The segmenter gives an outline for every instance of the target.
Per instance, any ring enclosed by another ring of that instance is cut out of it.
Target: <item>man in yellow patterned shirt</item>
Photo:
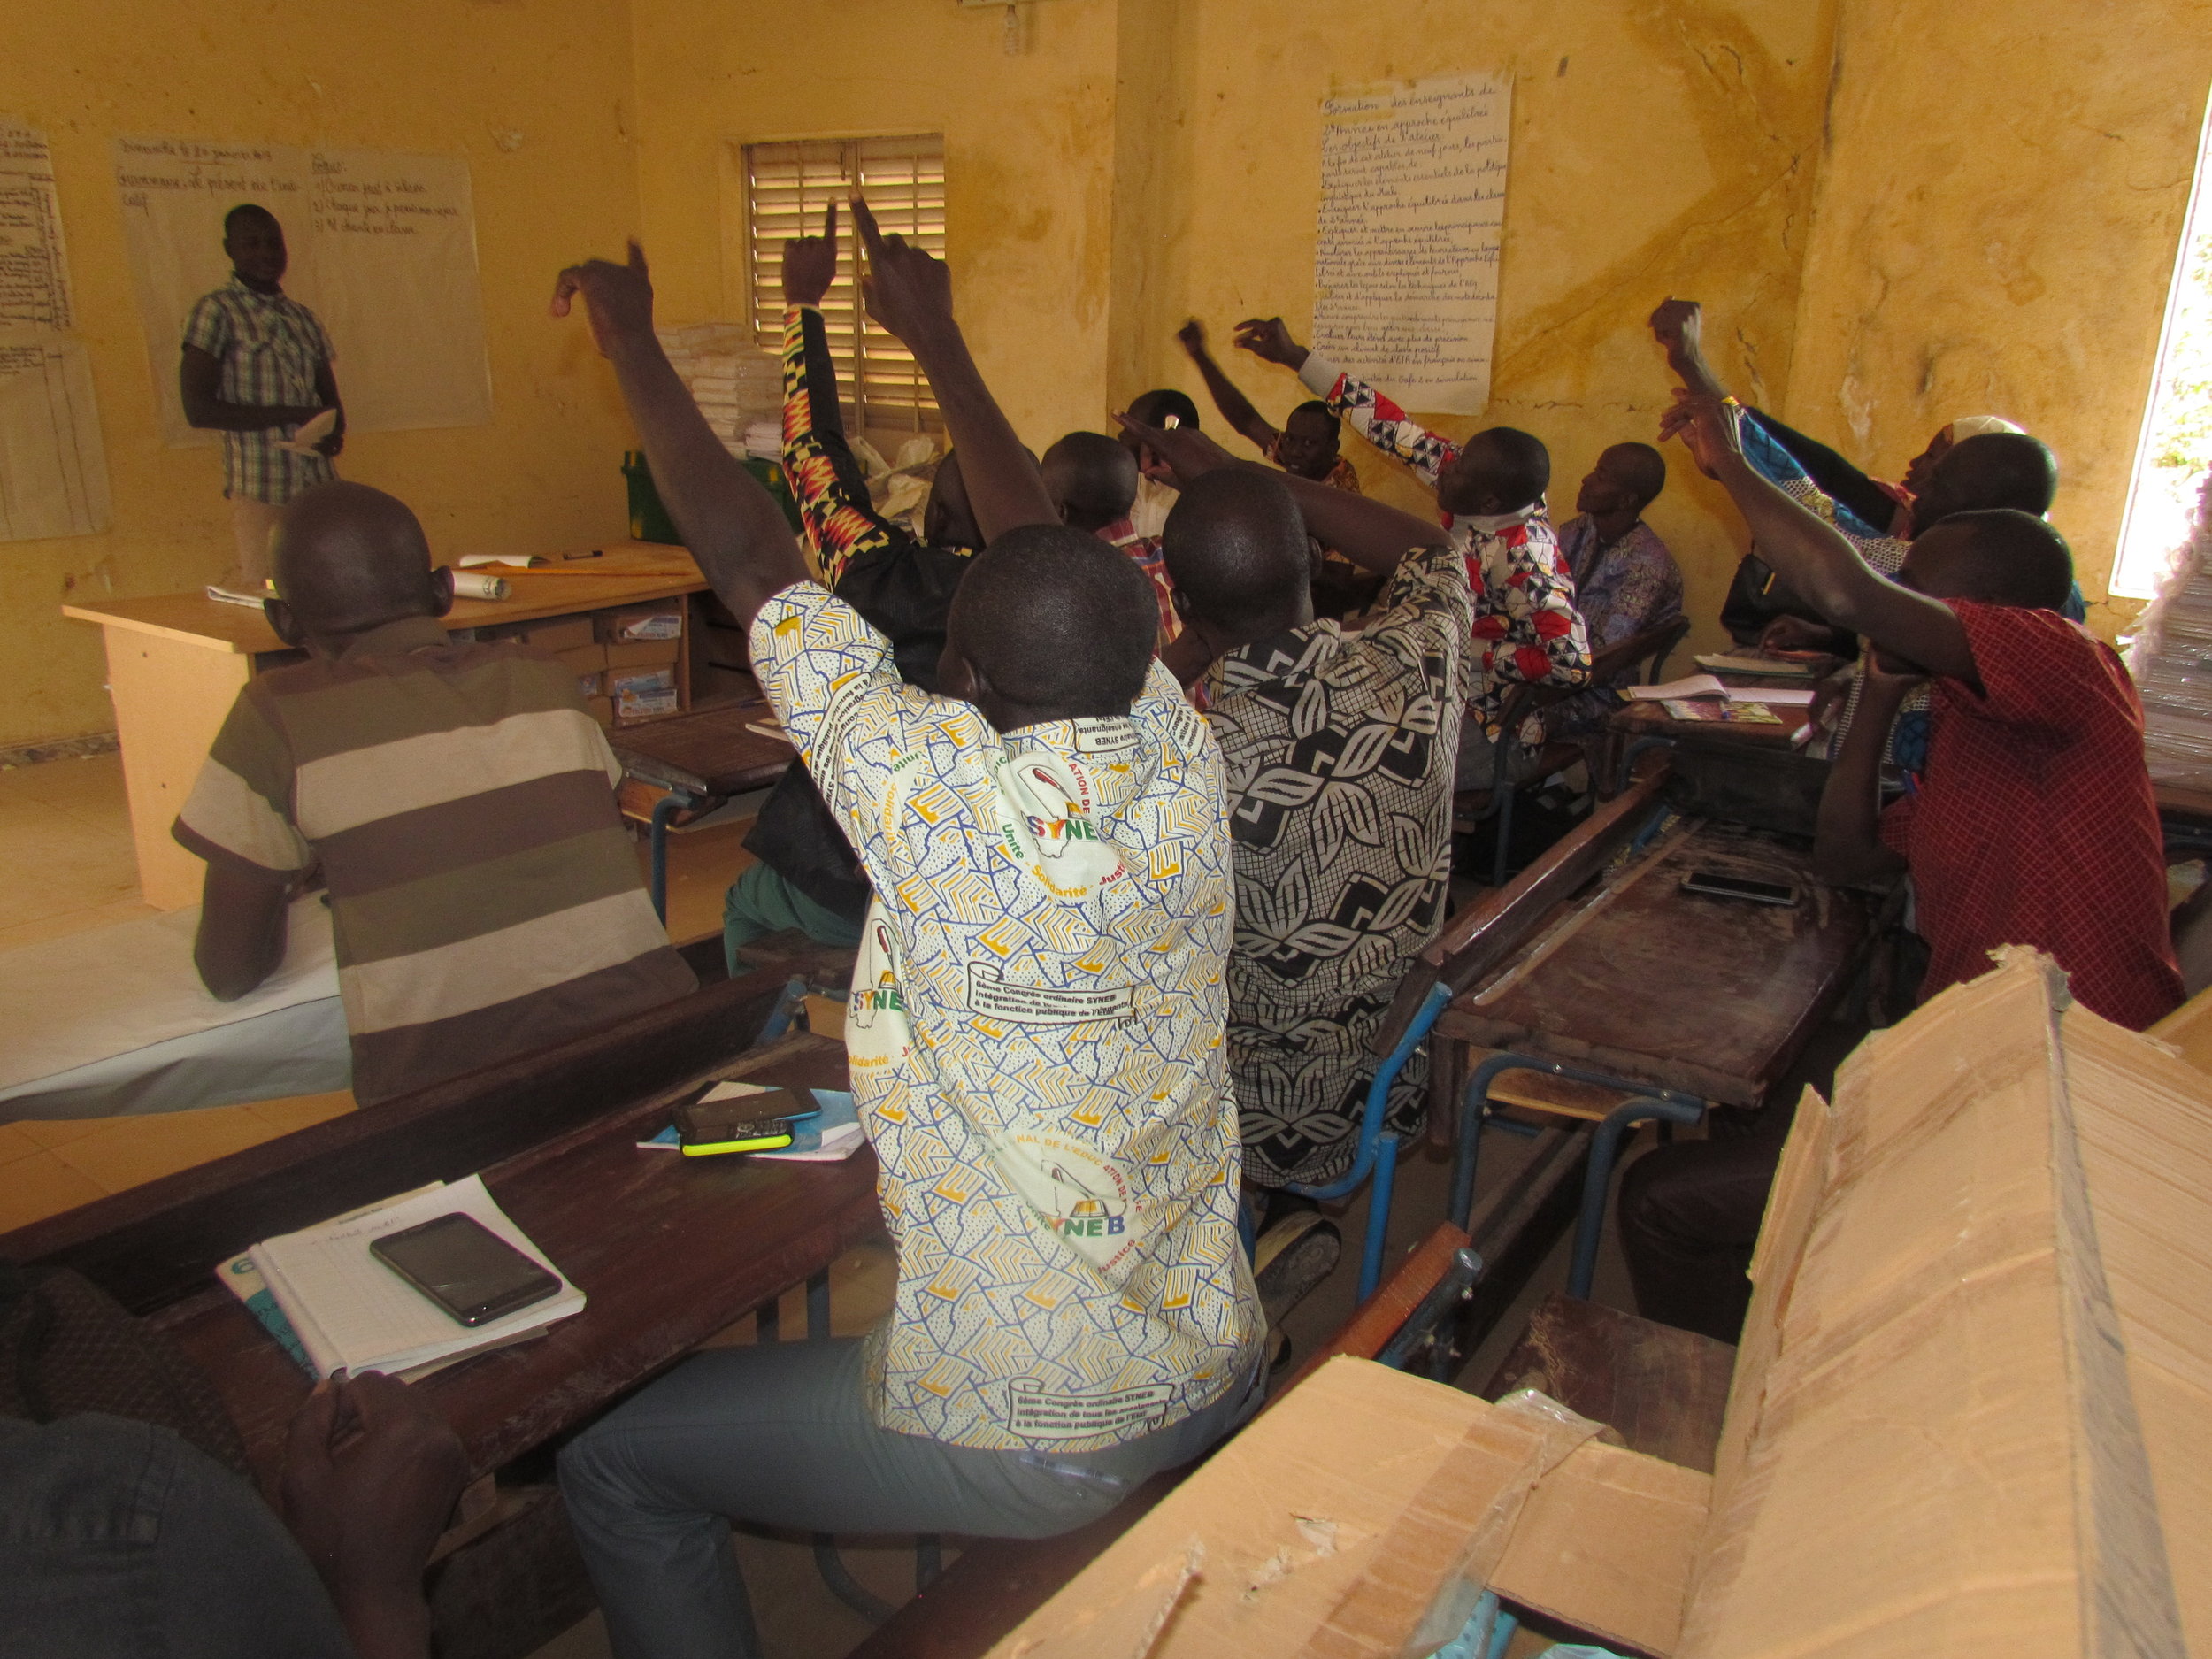
[[[769,1345],[697,1355],[573,1441],[561,1461],[567,1505],[622,1659],[743,1654],[745,1598],[726,1535],[730,1518],[805,1531],[1047,1536],[1096,1517],[1150,1474],[1197,1457],[1257,1404],[1263,1324],[1236,1228],[1237,1126],[1224,1048],[1232,889],[1219,747],[1152,654],[1157,617],[1143,575],[1112,547],[1057,524],[1038,471],[984,388],[953,320],[946,268],[875,229],[856,203],[870,253],[870,313],[913,350],[944,413],[987,545],[958,588],[935,695],[902,681],[887,640],[805,573],[771,502],[712,438],[655,342],[641,257],[565,272],[556,307],[583,293],[675,520],[720,596],[752,627],[753,667],[873,887],[848,1026],[853,1089],[881,1166],[880,1199],[900,1258],[893,1314],[864,1341]]]

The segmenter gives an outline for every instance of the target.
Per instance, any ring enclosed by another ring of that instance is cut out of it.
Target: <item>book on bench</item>
[[[342,1370],[426,1374],[426,1369],[538,1335],[552,1325],[584,1310],[586,1297],[500,1209],[478,1176],[407,1195],[384,1205],[263,1241],[247,1255],[319,1377]],[[464,1326],[372,1256],[368,1246],[376,1239],[455,1212],[468,1216],[561,1280],[556,1294],[481,1326]]]

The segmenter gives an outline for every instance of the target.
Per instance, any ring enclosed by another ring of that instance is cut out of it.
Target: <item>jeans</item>
[[[736,954],[743,946],[778,932],[798,928],[819,944],[838,948],[856,948],[862,939],[862,927],[815,902],[763,863],[747,867],[726,892],[724,937],[726,972],[733,978],[741,972]]]
[[[823,1533],[937,1533],[1041,1539],[1074,1529],[1105,1514],[1151,1474],[1195,1460],[1256,1409],[1263,1392],[1263,1366],[1208,1409],[1150,1435],[1107,1450],[1071,1454],[973,1449],[887,1430],[872,1422],[864,1394],[864,1341],[849,1339],[775,1343],[700,1353],[603,1418],[561,1453],[560,1486],[618,1659],[739,1659],[749,1608],[729,1538],[731,1521]]]
[[[15,1659],[349,1659],[355,1651],[317,1574],[275,1514],[249,1485],[164,1428],[100,1415],[81,1415],[44,1425],[0,1419],[0,1650]]]

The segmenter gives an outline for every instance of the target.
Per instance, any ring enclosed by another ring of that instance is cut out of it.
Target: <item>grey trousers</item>
[[[720,1349],[697,1355],[603,1418],[561,1453],[559,1483],[618,1659],[742,1659],[748,1601],[728,1535],[732,1521],[819,1533],[939,1533],[1039,1539],[1071,1530],[1103,1515],[1150,1475],[1196,1459],[1256,1409],[1265,1391],[1263,1364],[1213,1406],[1153,1434],[1105,1451],[1074,1454],[977,1450],[882,1429],[871,1421],[864,1397],[862,1340],[847,1339]]]

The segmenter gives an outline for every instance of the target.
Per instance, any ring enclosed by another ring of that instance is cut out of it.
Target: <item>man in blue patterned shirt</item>
[[[744,1653],[745,1596],[726,1536],[730,1518],[810,1532],[1050,1536],[1099,1516],[1141,1479],[1199,1455],[1256,1405],[1263,1327],[1236,1225],[1238,1133],[1224,1044],[1233,897],[1219,747],[1152,653],[1158,618],[1142,572],[1104,541],[1059,525],[1040,474],[981,381],[953,318],[947,268],[876,228],[857,202],[869,259],[869,312],[913,351],[940,403],[987,546],[958,588],[934,695],[901,680],[889,641],[807,574],[779,510],[713,436],[657,343],[642,255],[564,272],[555,311],[579,292],[616,371],[665,502],[718,594],[750,628],[754,669],[873,887],[847,1031],[854,1094],[880,1165],[880,1197],[900,1262],[892,1314],[868,1339],[715,1350],[696,1356],[596,1424],[563,1454],[561,1483],[618,1656],[672,1659]]]
[[[185,322],[179,384],[183,411],[190,426],[222,433],[226,495],[232,503],[237,556],[226,580],[257,591],[272,572],[269,543],[281,509],[295,496],[336,476],[331,460],[343,445],[344,417],[333,368],[335,352],[315,313],[281,290],[289,257],[279,220],[265,207],[244,203],[226,215],[223,248],[234,265],[231,281],[197,300]],[[313,443],[288,449],[299,426],[326,411],[334,413],[334,425]]]

